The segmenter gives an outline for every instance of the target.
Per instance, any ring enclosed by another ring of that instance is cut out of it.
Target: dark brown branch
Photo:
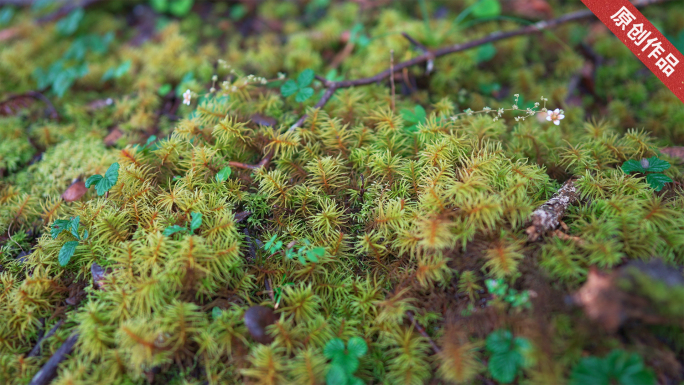
[[[530,221],[531,225],[527,228],[528,240],[533,242],[542,236],[556,229],[560,225],[560,220],[565,214],[569,206],[577,202],[579,198],[579,194],[575,185],[575,179],[570,179],[555,193],[553,197],[543,204],[532,213]]]
[[[38,372],[32,379],[29,385],[48,385],[56,375],[57,371],[59,365],[73,349],[74,346],[78,339],[78,334],[72,334],[58,349],[54,354]]]
[[[412,59],[399,63],[394,66],[394,71],[400,71],[409,67],[423,63],[438,57],[467,50],[473,48],[486,44],[518,36],[532,34],[556,27],[566,23],[583,19],[595,17],[593,13],[589,10],[584,10],[567,14],[552,20],[538,22],[532,25],[526,26],[512,31],[504,32],[497,31],[482,38],[465,43],[456,44],[438,49],[434,51],[430,51]],[[338,89],[371,84],[379,82],[390,76],[392,70],[388,69],[373,76],[365,78],[335,82],[328,82],[326,86],[327,90],[321,98],[313,108],[321,108],[330,100],[334,92]],[[639,8],[654,4],[664,3],[673,0],[638,0],[632,2],[635,7]],[[291,131],[301,126],[308,116],[305,114],[294,124],[290,128]]]
[[[416,321],[412,312],[407,310],[406,314],[409,319],[418,332],[425,338],[427,339],[431,346],[435,354],[437,354],[441,352],[441,350],[431,338],[427,333],[423,327]]]
[[[42,342],[49,338],[50,337],[55,334],[55,333],[63,323],[64,322],[63,320],[59,320],[48,333],[38,340],[36,344],[29,354],[28,353],[27,357],[32,357],[40,355],[41,348]]]
[[[12,103],[16,101],[21,105],[21,100],[29,98],[31,99],[43,101],[47,105],[50,118],[58,120],[60,118],[58,113],[52,102],[39,91],[30,91],[20,94],[11,95],[6,99],[0,103],[0,115],[5,113],[9,115],[16,107],[12,108]]]

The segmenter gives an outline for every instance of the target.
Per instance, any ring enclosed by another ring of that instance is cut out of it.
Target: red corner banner
[[[684,57],[628,0],[581,0],[649,69],[680,99],[684,103]]]

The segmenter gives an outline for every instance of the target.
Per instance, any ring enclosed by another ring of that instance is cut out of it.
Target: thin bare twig
[[[53,355],[32,379],[29,385],[48,385],[56,375],[57,371],[59,365],[73,349],[74,346],[78,339],[78,334],[72,334],[57,350]]]
[[[409,60],[399,63],[393,69],[388,69],[373,76],[365,78],[335,82],[329,81],[323,84],[327,89],[321,98],[314,106],[314,108],[321,108],[330,100],[337,89],[371,84],[379,82],[388,77],[395,71],[399,71],[415,65],[421,64],[435,58],[454,53],[460,52],[486,44],[518,36],[536,33],[559,26],[566,23],[583,19],[596,17],[590,10],[584,10],[570,13],[554,19],[543,21],[511,31],[505,32],[498,31],[481,38],[469,42],[452,45],[428,52]],[[631,3],[638,8],[654,4],[665,3],[673,0],[638,0]],[[302,125],[309,115],[305,114],[290,127],[291,132]]]
[[[437,354],[441,352],[441,350],[431,338],[427,333],[423,327],[416,321],[412,312],[407,310],[406,314],[409,319],[418,332],[425,338],[427,339],[431,346],[435,354]]]
[[[48,333],[38,340],[36,344],[29,354],[28,353],[27,357],[32,357],[40,355],[41,348],[42,342],[49,338],[50,337],[55,334],[55,333],[63,323],[64,322],[63,320],[59,320],[50,330]]]

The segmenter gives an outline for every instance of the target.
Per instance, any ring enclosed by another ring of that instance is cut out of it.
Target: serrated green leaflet
[[[501,383],[511,383],[515,378],[518,370],[518,366],[520,359],[520,354],[516,351],[508,351],[495,354],[490,358],[488,365],[490,373],[495,380]]]
[[[202,222],[202,214],[197,212],[193,212],[192,214],[191,212],[191,220],[190,225],[191,231],[195,231],[196,230],[201,226]]]
[[[113,163],[108,169],[105,174],[104,177],[100,175],[94,175],[88,178],[86,182],[86,188],[91,188],[89,187],[94,183],[98,196],[102,196],[113,187],[117,183],[118,177],[119,163]]]
[[[281,94],[286,97],[290,96],[296,93],[299,89],[298,85],[297,84],[294,80],[288,80],[288,81],[284,83],[281,87]]]
[[[512,349],[513,340],[511,332],[507,330],[498,330],[493,332],[487,337],[486,342],[486,347],[490,352],[495,353],[502,353],[508,351]]]
[[[80,235],[79,237],[78,231],[80,223],[80,216],[77,216],[71,220],[71,224],[70,228],[71,234],[75,237],[80,240]]]
[[[53,239],[57,238],[57,237],[62,231],[67,230],[71,225],[71,221],[69,220],[65,220],[61,219],[59,220],[55,220],[52,225],[51,231],[51,235]]]
[[[361,357],[365,355],[368,349],[365,340],[359,337],[352,337],[348,342],[347,349],[349,353],[357,357]]]
[[[652,188],[653,188],[657,191],[661,191],[665,184],[673,182],[672,179],[667,176],[663,174],[649,174],[646,176],[646,180]]]
[[[163,235],[168,236],[178,232],[184,232],[188,230],[184,227],[177,225],[167,227],[163,232]]]
[[[299,88],[307,87],[313,80],[315,75],[313,70],[309,69],[306,69],[300,73],[297,79],[297,84]]]
[[[344,354],[345,350],[345,346],[343,340],[336,338],[329,341],[326,345],[324,349],[324,354],[327,358],[332,359],[340,354]]]
[[[310,87],[307,87],[299,89],[295,98],[296,101],[301,103],[302,102],[310,98],[314,94],[314,90]]]
[[[648,167],[645,167],[646,171],[651,172],[662,172],[670,168],[671,166],[668,162],[657,158],[658,157],[652,157],[647,159],[648,165]]]
[[[58,257],[58,261],[61,266],[66,266],[75,252],[76,247],[79,245],[79,241],[69,241],[64,244],[60,250]]]
[[[232,172],[231,168],[228,166],[222,169],[217,173],[215,179],[219,182],[225,182],[231,174]]]
[[[628,160],[621,167],[623,171],[627,174],[629,174],[633,172],[645,172],[645,170],[642,166],[640,162],[635,160]]]

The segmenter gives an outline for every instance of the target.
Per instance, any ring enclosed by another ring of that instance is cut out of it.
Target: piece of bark
[[[579,198],[579,194],[575,185],[575,179],[570,179],[555,193],[553,197],[538,208],[532,214],[530,220],[531,225],[527,228],[528,240],[534,242],[542,236],[556,229],[560,225],[560,220],[565,214],[569,206],[577,202]]]
[[[62,199],[67,202],[71,202],[79,200],[88,190],[85,185],[85,183],[81,180],[77,180],[68,187],[62,195]]]
[[[78,334],[72,334],[57,350],[54,354],[38,372],[32,379],[29,385],[47,385],[53,380],[57,373],[58,366],[66,357],[73,350],[74,346],[78,339]]]

